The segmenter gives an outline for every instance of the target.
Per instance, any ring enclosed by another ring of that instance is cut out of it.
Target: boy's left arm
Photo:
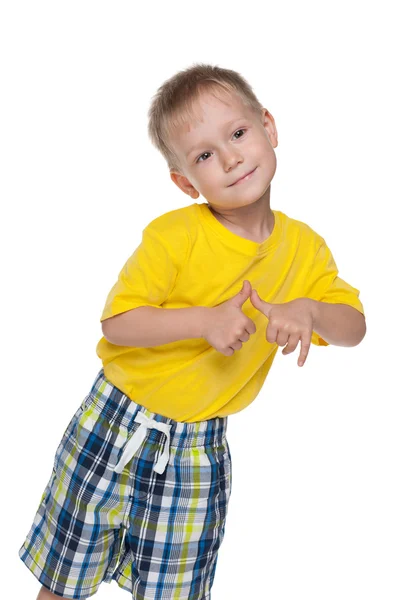
[[[366,322],[363,314],[353,307],[345,304],[334,304],[318,301],[308,298],[300,299],[309,303],[313,321],[313,329],[316,333],[330,344],[349,347],[358,345],[362,340],[366,333]]]
[[[294,351],[300,341],[301,348],[298,364],[302,365],[307,357],[312,340],[318,345],[356,346],[361,342],[367,332],[362,303],[358,299],[359,291],[338,276],[338,269],[332,254],[324,239],[313,232],[315,240],[307,238],[302,263],[302,274],[301,283],[296,290],[298,297],[291,301],[279,304],[273,304],[263,301],[253,288],[251,298],[251,303],[269,319],[266,335],[268,341],[285,347],[281,353],[288,354]]]
[[[339,303],[330,303],[319,301],[306,297],[298,298],[289,302],[278,304],[269,303],[261,299],[254,288],[250,297],[253,306],[267,317],[269,321],[266,331],[266,340],[284,347],[282,354],[288,354],[294,351],[300,341],[301,347],[298,365],[302,367],[307,357],[311,344],[312,332],[314,331],[328,343],[341,346],[354,346],[360,343],[366,332],[365,316],[352,306]]]

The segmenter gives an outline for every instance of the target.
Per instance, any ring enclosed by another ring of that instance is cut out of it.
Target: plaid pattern
[[[226,437],[227,417],[192,423],[178,422],[150,411],[132,401],[108,380],[101,368],[89,393],[73,416],[55,453],[53,471],[42,497],[28,536],[19,551],[20,558],[43,585],[55,594],[68,598],[85,598],[94,594],[103,581],[110,583],[114,579],[120,587],[130,592],[134,600],[209,600],[215,573],[218,551],[223,540],[229,499],[231,491],[231,455]],[[155,421],[162,430],[155,428]]]

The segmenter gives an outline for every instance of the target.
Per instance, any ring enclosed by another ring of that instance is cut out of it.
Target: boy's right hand
[[[248,341],[250,335],[256,332],[256,327],[253,321],[244,314],[241,309],[245,301],[250,297],[252,290],[250,282],[245,279],[242,289],[238,294],[226,301],[214,307],[207,309],[202,335],[212,347],[226,356],[231,356],[235,350],[242,349],[242,342]]]

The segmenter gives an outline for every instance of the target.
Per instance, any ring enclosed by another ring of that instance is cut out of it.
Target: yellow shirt
[[[179,308],[198,306],[213,307],[239,293],[245,279],[249,280],[263,300],[273,303],[284,303],[299,297],[308,297],[322,302],[348,304],[364,314],[363,307],[358,297],[359,291],[338,277],[338,270],[332,255],[323,238],[304,223],[273,209],[275,224],[271,234],[262,244],[246,239],[230,231],[217,220],[206,204],[195,204],[171,211],[155,219],[143,230],[142,241],[126,262],[108,296],[100,321],[140,306]],[[225,356],[216,350],[203,338],[183,340],[148,348],[113,345],[102,336],[96,347],[96,353],[102,361],[105,376],[131,399],[152,411],[178,421],[191,422],[226,416],[243,410],[257,397],[272,364],[279,346],[266,340],[267,319],[247,300],[241,309],[255,323],[257,330],[242,347],[231,356]],[[329,345],[313,331],[312,344]]]

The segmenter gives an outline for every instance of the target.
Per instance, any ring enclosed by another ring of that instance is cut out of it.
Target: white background
[[[133,2],[3,2],[0,13],[1,89],[1,182],[2,357],[1,512],[2,517],[1,572],[8,599],[35,599],[41,585],[17,557],[52,469],[54,453],[69,420],[89,390],[102,364],[94,351],[101,334],[100,318],[107,295],[125,261],[140,243],[142,228],[159,215],[194,202],[170,181],[166,164],[147,138],[147,111],[153,94],[166,78],[196,62],[207,62],[241,72],[274,118],[278,131],[277,170],[271,186],[271,207],[308,224],[325,238],[335,258],[341,277],[358,289],[366,312],[368,332],[361,345],[352,348],[312,346],[304,368],[297,367],[298,352],[277,358],[260,394],[248,409],[229,417],[228,436],[232,457],[233,485],[224,541],[220,550],[212,600],[315,600],[400,599],[399,374],[398,248],[399,160],[398,26],[394,2],[218,2],[155,2],[144,7]],[[124,598],[129,596],[114,583],[101,585],[97,598]]]

